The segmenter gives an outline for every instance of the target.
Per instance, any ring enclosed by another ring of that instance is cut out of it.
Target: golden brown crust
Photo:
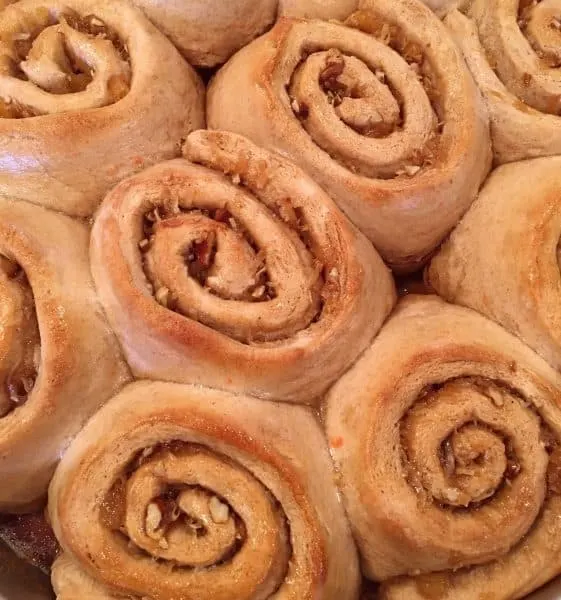
[[[498,600],[521,598],[561,572],[559,554],[561,499],[558,481],[561,433],[561,376],[536,354],[497,325],[468,309],[448,305],[436,297],[412,296],[404,300],[366,353],[328,394],[326,426],[335,463],[341,474],[341,490],[362,557],[363,572],[384,582],[381,592],[384,599],[438,598],[442,600],[470,600],[488,595]]]
[[[146,595],[157,600],[225,599],[235,597],[240,600],[275,597],[284,600],[357,598],[360,583],[355,551],[334,486],[328,452],[314,417],[303,408],[276,404],[199,387],[174,384],[140,382],[127,387],[90,421],[65,457],[50,487],[49,512],[57,536],[69,560],[112,593]],[[59,597],[63,597],[63,578],[56,574]],[[172,560],[182,568],[170,571],[165,562]],[[205,536],[198,536],[191,530],[203,527]],[[236,536],[229,539],[229,527]],[[141,546],[146,554],[134,549]]]
[[[97,217],[92,236],[92,268],[100,296],[136,376],[207,385],[292,402],[315,402],[369,343],[394,305],[395,291],[390,274],[370,244],[350,224],[320,188],[291,163],[277,155],[259,149],[244,138],[232,134],[199,131],[188,137],[185,153],[191,161],[181,160],[162,164],[122,183],[107,197]]]
[[[0,46],[0,92],[2,96],[0,126],[0,193],[44,205],[72,215],[87,216],[93,212],[106,192],[120,180],[151,164],[179,155],[181,141],[191,130],[204,126],[204,90],[198,76],[173,47],[138,10],[121,1],[74,0],[67,2],[36,0],[23,0],[5,8],[0,15],[0,29],[4,40]]]
[[[479,197],[449,240],[434,259],[427,273],[427,278],[436,291],[447,300],[470,307],[494,320],[519,337],[535,350],[557,369],[561,369],[561,282],[559,270],[559,242],[561,235],[561,209],[558,202],[561,192],[561,157],[548,157],[503,166],[495,170],[484,186]]]
[[[104,318],[90,276],[88,251],[89,229],[68,218],[25,203],[0,200],[0,254],[3,258],[2,303],[3,347],[0,364],[2,383],[0,430],[0,479],[0,511],[20,511],[43,498],[56,464],[69,442],[85,422],[128,378],[128,371],[122,361],[117,343]],[[23,353],[19,343],[27,336],[34,320],[38,325],[40,338],[25,343]],[[28,315],[23,325],[19,320],[22,314]]]
[[[558,68],[561,64],[561,22],[554,2],[521,2],[510,0],[474,0],[466,16],[457,11],[450,12],[444,21],[456,40],[478,85],[482,91],[490,114],[495,161],[500,164],[530,158],[561,154],[561,81]]]
[[[289,155],[320,183],[395,268],[408,271],[418,267],[466,211],[490,167],[490,144],[487,116],[474,82],[455,44],[438,18],[416,0],[364,1],[360,10],[349,17],[345,24],[281,19],[272,30],[240,51],[215,77],[208,91],[208,126],[244,134],[257,143]]]

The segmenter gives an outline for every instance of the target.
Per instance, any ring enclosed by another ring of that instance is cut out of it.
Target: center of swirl
[[[144,239],[139,243],[145,272],[156,300],[167,308],[189,317],[244,343],[273,342],[290,336],[310,326],[321,312],[323,283],[322,267],[315,259],[306,240],[307,227],[303,213],[288,200],[276,207],[278,216],[241,188],[220,180],[215,197],[198,201],[198,206],[183,205],[179,202],[164,202],[144,214]]]
[[[343,44],[336,28],[323,30],[321,40],[309,39],[288,88],[292,109],[306,130],[317,144],[351,170],[365,176],[385,179],[414,176],[437,160],[442,106],[438,91],[438,77],[421,44],[411,38],[396,24],[389,24],[373,11],[358,11],[346,21],[345,35],[348,40]]]
[[[39,331],[32,292],[23,269],[13,261],[0,254],[0,417],[5,416],[25,402],[33,389],[39,368],[41,352]]]
[[[333,105],[339,118],[358,133],[370,137],[385,137],[399,128],[402,122],[402,110],[399,102],[394,96],[386,81],[384,72],[380,70],[374,73],[363,63],[353,56],[345,56],[337,50],[333,49],[326,52],[319,52],[310,57],[307,64],[311,66],[315,60],[324,65],[319,77],[321,87],[326,94],[329,102]]]
[[[8,6],[0,17],[0,118],[22,118],[105,106],[120,100],[128,93],[131,78],[128,52],[118,35],[96,15],[81,16],[70,10],[49,10],[45,8],[21,10]]]
[[[201,574],[204,569],[231,568],[235,571],[259,554],[261,560],[247,565],[247,570],[257,571],[249,590],[240,590],[240,598],[267,598],[277,590],[285,577],[291,552],[288,527],[284,515],[268,490],[251,474],[238,464],[201,446],[179,442],[147,448],[138,454],[105,498],[102,510],[102,520],[109,529],[127,540],[132,552],[140,552],[162,562],[168,562],[176,568],[187,569]]]
[[[475,507],[502,495],[503,488],[510,488],[519,476],[524,475],[524,462],[531,455],[531,462],[542,463],[544,480],[547,458],[541,439],[543,434],[539,416],[527,409],[517,393],[489,381],[482,380],[460,379],[428,391],[424,397],[414,405],[402,422],[401,429],[406,469],[411,483],[418,492],[444,507],[458,508]],[[521,444],[519,432],[524,432],[525,440]]]

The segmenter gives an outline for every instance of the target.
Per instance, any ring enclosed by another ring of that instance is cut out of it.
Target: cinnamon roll
[[[561,405],[561,376],[535,353],[496,324],[470,310],[446,304],[436,297],[412,297],[405,300],[358,363],[337,383],[328,395],[326,425],[333,456],[341,475],[341,490],[362,557],[363,570],[369,577],[384,581],[379,596],[385,599],[406,599],[472,600],[476,598],[519,599],[561,573]]]
[[[119,184],[106,198],[94,224],[91,249],[93,274],[102,300],[135,376],[206,385],[291,402],[315,402],[367,346],[394,305],[395,289],[391,276],[373,247],[346,219],[321,189],[297,167],[278,155],[260,149],[244,138],[229,133],[201,131],[189,135],[184,151],[187,158],[161,164]]]
[[[128,372],[121,358],[117,343],[106,322],[97,300],[89,270],[87,227],[68,218],[25,203],[0,199],[0,481],[0,512],[21,512],[43,500],[57,462],[72,438],[87,420],[128,378]]]
[[[49,515],[65,554],[54,564],[53,579],[59,599],[72,598],[72,590],[89,589],[96,598],[130,597],[157,600],[263,600],[273,598],[280,600],[358,600],[360,581],[356,551],[333,482],[334,476],[325,440],[312,414],[302,407],[272,403],[195,386],[154,382],[138,382],[126,388],[91,419],[64,457],[49,488]]]
[[[349,17],[344,25],[330,22],[281,19],[272,30],[237,53],[214,78],[209,90],[207,110],[209,126],[246,135],[257,143],[289,155],[320,183],[354,222],[369,237],[385,259],[398,271],[416,270],[452,228],[471,203],[490,168],[490,143],[487,115],[477,89],[461,55],[442,22],[418,0],[363,0],[360,10]]]
[[[457,11],[450,12],[445,21],[462,50],[468,65],[484,95],[490,115],[495,159],[498,164],[530,158],[561,154],[561,23],[561,5],[558,0],[474,0],[466,16]]]
[[[22,0],[0,10],[0,194],[44,205],[74,216],[88,216],[93,212],[107,191],[119,181],[149,165],[179,155],[181,141],[190,131],[204,126],[204,87],[193,69],[186,64],[173,46],[138,10],[121,0],[100,1],[96,0]]]
[[[495,170],[484,187],[478,199],[428,268],[426,278],[432,287],[447,300],[470,307],[494,320],[519,337],[557,369],[561,369],[561,278],[560,269],[561,207],[558,202],[561,195],[561,157],[546,157],[503,166]]]

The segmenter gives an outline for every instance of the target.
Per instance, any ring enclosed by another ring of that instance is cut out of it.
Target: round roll
[[[495,161],[499,164],[529,158],[561,154],[561,40],[561,2],[557,0],[474,0],[466,16],[455,10],[446,17],[445,22],[461,48],[469,67],[484,95],[490,114]]]
[[[240,48],[265,31],[274,21],[276,16],[278,0],[201,0],[133,0],[157,26],[162,31],[173,41],[191,64],[201,67],[212,67],[224,62]]]
[[[105,200],[94,224],[91,247],[93,272],[100,296],[134,373],[139,377],[194,383],[293,402],[314,402],[366,347],[390,311],[396,298],[393,279],[372,246],[348,221],[321,189],[295,165],[233,134],[203,131],[192,133],[185,146],[186,159],[161,164],[118,185]]]
[[[138,10],[121,0],[22,0],[0,11],[0,194],[44,205],[74,216],[88,216],[95,210],[105,193],[119,181],[151,164],[180,155],[180,142],[190,131],[204,126],[204,88],[196,73],[181,57],[174,47]]]
[[[117,342],[103,317],[90,276],[88,250],[89,228],[68,218],[28,204],[1,199],[0,204],[0,478],[0,512],[23,512],[43,500],[57,462],[72,438],[92,414],[125,382],[128,374],[120,355]]]
[[[283,19],[269,32],[242,50],[215,76],[208,92],[208,126],[244,134],[259,144],[285,153],[296,161],[323,186],[356,225],[370,238],[387,262],[400,271],[414,270],[425,260],[470,205],[490,167],[490,144],[487,116],[476,87],[459,51],[440,20],[417,0],[365,0],[362,9],[350,16],[345,25],[329,22]]]
[[[328,394],[326,426],[335,463],[341,474],[340,486],[363,561],[363,569],[368,577],[383,581],[380,597],[386,600],[408,599],[471,600],[478,598],[512,600],[523,597],[561,572],[561,376],[535,353],[496,324],[470,310],[446,304],[436,297],[413,296],[404,300],[367,352]]]
[[[443,297],[452,302],[470,307],[496,321],[523,340],[557,369],[561,370],[561,277],[560,270],[561,254],[559,248],[561,233],[561,157],[547,157],[504,166],[497,169],[488,180],[478,199],[428,268],[426,278],[431,286]]]
[[[127,387],[92,418],[68,451],[54,476],[49,493],[49,512],[55,533],[67,557],[56,564],[52,577],[60,598],[72,597],[67,590],[81,581],[96,591],[106,585],[109,594],[133,595],[154,600],[313,600],[357,600],[360,582],[356,552],[336,489],[327,446],[314,416],[303,407],[272,403],[195,386],[155,382],[139,382]]]

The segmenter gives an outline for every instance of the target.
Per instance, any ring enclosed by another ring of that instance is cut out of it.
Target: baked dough
[[[74,216],[90,216],[108,191],[120,180],[150,165],[179,155],[181,142],[190,131],[204,126],[204,88],[198,76],[172,45],[136,8],[121,0],[36,0],[22,0],[3,9],[0,15],[0,195],[40,204]]]
[[[49,515],[67,558],[55,565],[52,578],[60,599],[70,598],[77,581],[98,592],[100,584],[108,586],[109,598],[119,595],[149,596],[152,600],[246,600],[274,598],[281,600],[357,600],[360,583],[357,554],[333,481],[334,476],[325,440],[313,415],[306,408],[272,403],[195,386],[140,381],[126,388],[90,421],[65,456],[50,486]]]
[[[345,25],[330,22],[281,19],[270,32],[245,47],[220,70],[209,87],[207,108],[209,128],[238,132],[265,147],[283,152],[304,168],[328,192],[359,229],[367,235],[387,262],[397,270],[412,271],[418,268],[454,226],[471,203],[490,168],[491,154],[487,112],[460,52],[441,21],[417,0],[363,0],[361,9],[350,16]]]
[[[119,184],[104,201],[93,228],[91,251],[93,272],[100,297],[136,377],[201,384],[272,399],[303,403],[318,403],[322,395],[368,345],[393,307],[396,293],[391,275],[370,243],[349,223],[326,194],[293,163],[234,134],[201,131],[189,135],[185,148],[186,159],[163,163]]]
[[[327,395],[326,427],[347,511],[362,558],[363,573],[383,582],[380,595],[384,600],[470,600],[488,597],[497,600],[520,599],[561,573],[561,488],[559,481],[561,450],[561,376],[533,351],[496,324],[466,308],[449,305],[436,297],[411,296],[402,302],[369,349]]]

